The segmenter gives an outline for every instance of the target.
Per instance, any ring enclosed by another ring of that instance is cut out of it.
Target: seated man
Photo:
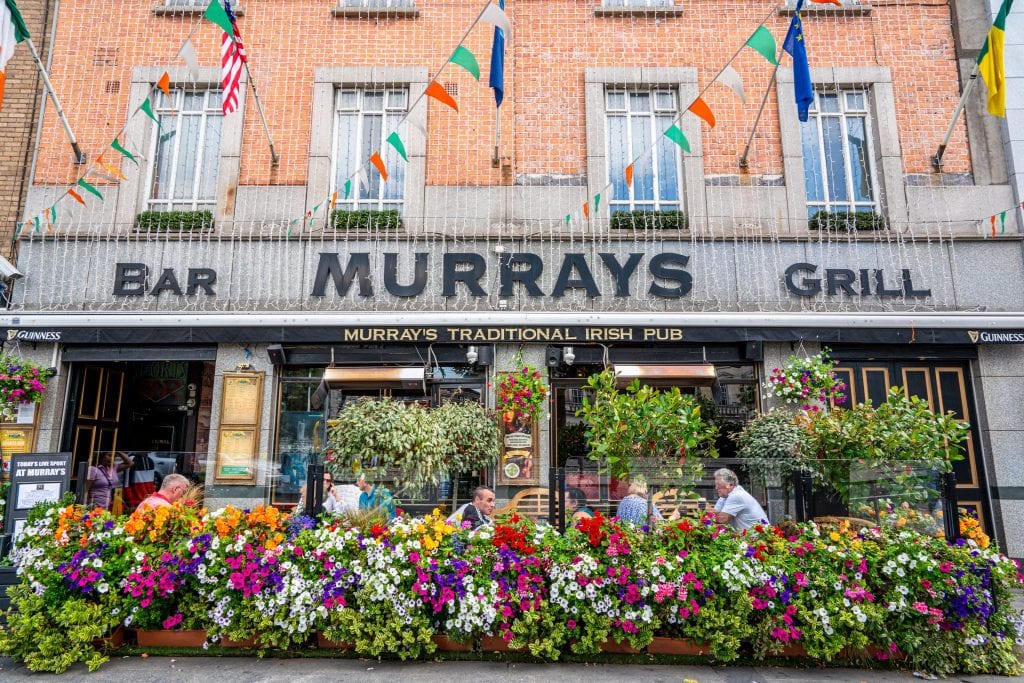
[[[358,501],[358,509],[362,511],[381,509],[390,521],[396,518],[396,508],[393,495],[382,485],[371,485],[361,474],[357,479],[355,484],[361,492]]]
[[[493,512],[495,505],[495,492],[490,486],[482,485],[474,489],[471,503],[465,507],[462,517],[461,524],[462,528],[473,530],[492,523],[490,516]]]
[[[190,486],[188,479],[182,475],[178,474],[169,474],[163,478],[160,490],[151,494],[146,498],[137,506],[136,511],[152,508],[164,507],[169,506],[181,499]]]
[[[737,475],[731,469],[723,468],[714,472],[715,489],[719,496],[714,508],[716,515],[716,522],[721,525],[730,524],[734,530],[741,531],[748,529],[759,523],[768,523],[767,515],[756,499],[752,496],[739,484]]]

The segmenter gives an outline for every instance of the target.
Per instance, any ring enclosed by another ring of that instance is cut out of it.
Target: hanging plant
[[[45,383],[53,374],[50,369],[39,366],[12,353],[0,353],[0,421],[9,422],[16,420],[19,403],[41,403],[45,392]]]
[[[508,424],[514,421],[527,423],[542,415],[548,397],[548,389],[541,372],[531,365],[524,364],[520,354],[516,354],[512,362],[513,368],[500,376],[496,391],[496,410]]]
[[[781,369],[777,367],[772,369],[764,386],[767,397],[783,399],[786,403],[799,405],[803,410],[816,412],[830,401],[840,405],[846,402],[846,385],[833,370],[836,363],[829,356],[831,350],[825,346],[818,354],[805,357],[790,355]]]
[[[450,476],[460,472],[471,472],[494,465],[497,461],[500,453],[501,437],[497,422],[492,412],[476,401],[447,402],[434,409],[432,414],[448,442],[448,450],[445,454],[446,474]]]

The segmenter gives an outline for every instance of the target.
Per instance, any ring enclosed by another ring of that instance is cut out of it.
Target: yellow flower
[[[840,541],[841,537],[839,533],[835,531],[833,531],[829,534],[829,538],[834,542],[836,542]]]

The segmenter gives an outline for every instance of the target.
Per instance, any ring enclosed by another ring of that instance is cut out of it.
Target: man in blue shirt
[[[714,508],[716,513],[716,522],[723,525],[730,524],[735,531],[742,531],[750,528],[759,523],[768,523],[767,515],[757,500],[739,485],[737,476],[731,469],[723,468],[716,471],[714,475],[715,489],[719,496]]]

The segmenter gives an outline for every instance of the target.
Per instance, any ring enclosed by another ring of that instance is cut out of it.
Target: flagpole
[[[75,159],[75,163],[80,165],[86,162],[85,154],[81,150],[74,134],[71,129],[68,121],[55,92],[35,46],[31,38],[26,38],[24,42],[26,43],[43,80],[45,88],[54,104],[57,115],[66,133],[74,153]]]
[[[752,129],[740,158],[738,164],[741,169],[748,169],[748,156],[752,141],[766,105],[766,102],[772,87],[776,80],[782,51],[780,51],[777,57],[775,66],[773,70],[772,75],[764,93],[761,104],[754,122]]]
[[[954,128],[977,81],[979,73],[979,64],[975,61],[971,74],[956,108],[954,111],[953,117],[948,127],[942,142],[939,146],[936,153],[931,159],[932,166],[935,171],[940,172],[942,168],[943,156],[949,142],[954,131]]]
[[[258,93],[256,83],[253,77],[247,59],[244,63],[248,80],[251,87],[264,132],[267,139],[271,154],[271,162],[272,166],[278,166],[280,161],[279,157],[276,152],[274,142],[272,138]]]
[[[497,168],[500,166],[499,148],[500,144],[500,107],[496,107],[495,120],[495,136],[494,155],[492,159],[492,167]]]

